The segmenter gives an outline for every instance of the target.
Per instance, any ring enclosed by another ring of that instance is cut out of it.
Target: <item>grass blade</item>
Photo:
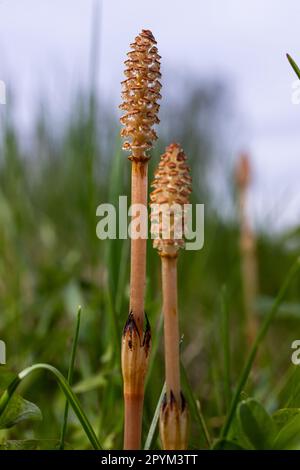
[[[229,314],[228,305],[227,290],[224,285],[222,289],[221,306],[221,334],[223,350],[224,364],[224,373],[225,395],[226,407],[228,407],[231,401],[231,382],[230,359],[230,349],[229,326]]]
[[[144,448],[144,450],[149,450],[152,444],[157,426],[160,414],[160,410],[163,399],[166,392],[166,384],[164,383],[155,411],[149,430],[146,440]]]
[[[152,343],[152,347],[150,359],[148,368],[148,372],[146,378],[146,383],[145,387],[147,388],[149,383],[151,383],[152,377],[152,373],[154,369],[154,365],[155,366],[158,353],[160,341],[161,341],[163,329],[163,316],[162,311],[159,315],[159,316],[155,333],[153,336]]]
[[[185,396],[189,405],[190,411],[198,423],[202,431],[203,435],[208,447],[211,448],[211,441],[205,421],[203,415],[201,411],[201,406],[197,405],[197,402],[195,398],[191,387],[189,383],[187,375],[184,367],[181,362],[181,374],[183,389],[185,393]]]
[[[74,367],[77,347],[78,343],[80,325],[81,313],[81,307],[79,306],[77,314],[77,318],[74,338],[73,341],[70,361],[67,380],[68,380],[69,385],[71,386],[73,378]],[[60,443],[59,449],[62,450],[64,449],[64,444],[67,425],[68,418],[69,404],[68,400],[67,399],[65,406],[63,422],[62,430],[61,434]]]
[[[300,79],[300,70],[298,66],[291,56],[288,54],[286,54],[288,60],[294,71],[299,79]]]
[[[79,401],[65,378],[58,369],[48,364],[42,363],[37,363],[21,371],[5,390],[0,399],[0,418],[15,392],[21,382],[33,372],[37,370],[46,370],[52,373],[55,377],[60,387],[63,392],[77,417],[89,440],[94,449],[101,450],[101,446],[88,418],[81,406]]]
[[[211,448],[212,443],[206,423],[203,415],[202,410],[201,404],[199,400],[197,400],[196,403],[199,416],[200,419],[202,424],[203,433],[208,446]]]
[[[117,283],[116,295],[115,310],[119,318],[122,312],[124,292],[124,286],[126,285],[129,254],[130,245],[127,240],[124,240],[122,244],[121,255],[120,259],[119,272]]]
[[[258,348],[265,336],[289,287],[298,272],[300,268],[300,256],[291,268],[269,312],[266,316],[264,321],[257,335],[253,345],[250,351],[243,370],[242,371],[241,375],[231,403],[230,409],[221,434],[221,438],[226,438],[230,429],[239,400],[240,395],[243,388],[247,381],[252,366],[255,359]]]

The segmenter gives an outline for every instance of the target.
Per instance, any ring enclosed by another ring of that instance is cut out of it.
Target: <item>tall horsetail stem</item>
[[[251,170],[249,158],[246,154],[241,154],[237,163],[235,176],[238,193],[239,214],[240,232],[240,245],[241,267],[241,272],[243,288],[243,296],[246,321],[246,335],[248,343],[251,345],[256,337],[258,325],[256,314],[255,304],[258,288],[256,246],[256,241],[247,212],[247,199],[251,176]]]
[[[172,144],[167,147],[166,151],[162,156],[152,184],[153,190],[150,196],[151,202],[151,233],[156,237],[153,244],[161,257],[162,275],[165,358],[166,394],[160,411],[160,433],[163,449],[168,450],[183,450],[187,448],[188,432],[188,413],[187,406],[181,391],[180,380],[179,335],[179,330],[177,290],[177,260],[179,248],[184,246],[183,230],[184,226],[185,206],[189,201],[189,195],[191,191],[191,181],[190,170],[186,162],[186,157],[179,144]],[[168,233],[164,234],[164,217],[163,210],[167,210],[169,220]]]
[[[131,205],[142,205],[147,208],[148,190],[148,161],[150,157],[147,153],[157,138],[153,126],[159,123],[158,115],[159,107],[157,102],[161,97],[160,93],[161,85],[159,81],[160,75],[160,59],[153,34],[148,30],[142,30],[131,45],[131,51],[127,54],[128,58],[125,62],[125,79],[122,83],[122,96],[123,102],[120,107],[125,113],[121,118],[122,127],[121,136],[125,138],[123,149],[130,152],[129,158],[132,164],[131,193]],[[148,360],[151,344],[151,334],[148,320],[145,321],[144,305],[146,272],[146,238],[131,238],[130,306],[128,319],[124,329],[122,343],[122,366],[124,389],[125,422],[124,431],[124,449],[139,449],[141,445],[141,435],[145,377],[147,370]]]

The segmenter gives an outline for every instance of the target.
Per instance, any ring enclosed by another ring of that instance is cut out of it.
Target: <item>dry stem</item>
[[[135,345],[131,337],[123,346],[127,353],[132,355],[130,348],[135,347],[138,351],[137,356],[133,356],[132,361],[131,374],[127,374],[128,366],[123,360],[124,394],[125,419],[124,432],[124,449],[131,450],[140,449],[141,443],[142,419],[143,409],[145,376],[147,371],[148,356],[150,347],[150,329],[148,324],[144,334],[145,323],[144,304],[146,276],[146,251],[147,239],[141,238],[131,238],[131,261],[130,284],[130,314],[136,330],[136,338]],[[148,176],[148,165],[147,161],[137,161],[132,158],[132,180],[131,201],[132,205],[136,204],[140,204],[147,208]],[[149,337],[147,340],[147,350],[145,350],[145,337],[146,333]],[[128,380],[125,380],[126,373]]]
[[[188,430],[188,410],[183,396],[181,392],[180,381],[179,335],[179,328],[177,298],[177,248],[173,248],[173,254],[169,254],[161,253],[162,269],[163,302],[164,324],[165,360],[166,388],[166,393],[164,401],[161,408],[160,417],[160,434],[164,450],[183,450],[187,448]]]
[[[132,312],[139,331],[141,336],[144,328],[144,303],[145,293],[146,271],[146,254],[147,240],[144,238],[139,238],[135,239],[131,238],[131,262],[130,285],[130,311]],[[132,161],[132,176],[131,205],[140,204],[147,208],[148,178],[148,163],[146,162]],[[147,219],[143,223],[147,224]]]
[[[161,256],[162,266],[162,278],[163,300],[164,326],[165,358],[166,387],[167,391],[167,397],[170,398],[172,392],[177,402],[181,403],[180,390],[180,380],[179,357],[179,325],[177,299],[177,257]]]
[[[252,344],[256,336],[258,324],[257,323],[255,304],[258,289],[257,276],[257,265],[255,245],[255,236],[250,224],[247,212],[247,196],[250,177],[250,171],[249,162],[247,156],[242,155],[239,164],[237,171],[238,194],[239,200],[240,235],[241,268],[244,299],[244,306],[246,318],[246,331],[248,343]]]
[[[125,428],[126,432],[124,432],[124,450],[136,450],[141,448],[141,434],[142,422],[143,410],[144,394],[140,395],[124,394],[125,420]]]

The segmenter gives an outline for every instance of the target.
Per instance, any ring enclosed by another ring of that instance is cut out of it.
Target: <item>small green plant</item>
[[[2,383],[7,386],[0,399],[0,427],[7,428],[13,426],[26,419],[41,419],[41,412],[37,406],[25,400],[15,393],[22,381],[38,370],[45,370],[49,372],[53,375],[67,399],[64,416],[62,431],[60,440],[56,441],[26,441],[21,444],[8,442],[2,445],[4,449],[9,449],[13,447],[20,448],[43,448],[52,445],[52,448],[65,449],[65,437],[69,406],[71,406],[93,448],[101,450],[101,446],[91,424],[72,389],[70,385],[73,375],[75,358],[78,341],[80,323],[81,307],[79,307],[78,311],[76,327],[71,356],[68,376],[68,380],[54,367],[48,364],[35,364],[21,371],[17,376],[9,372],[5,373],[2,370],[0,376]]]
[[[220,440],[216,442],[214,449],[231,450],[300,450],[300,439],[299,435],[300,419],[300,408],[289,408],[279,409],[271,415],[258,401],[252,398],[248,398],[239,403],[232,429],[227,439]]]

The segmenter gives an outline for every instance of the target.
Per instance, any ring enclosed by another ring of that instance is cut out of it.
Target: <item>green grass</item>
[[[118,127],[110,116],[93,114],[85,103],[90,103],[89,97],[83,96],[74,103],[70,119],[60,131],[51,135],[46,129],[55,128],[44,115],[37,121],[34,141],[30,149],[24,150],[13,122],[4,123],[0,157],[0,335],[7,345],[8,368],[16,373],[36,363],[46,363],[59,370],[56,374],[71,406],[66,427],[65,396],[47,374],[26,374],[26,380],[16,384],[21,395],[39,406],[43,415],[43,421],[24,420],[15,426],[0,431],[0,442],[37,439],[59,443],[62,431],[66,447],[81,449],[95,447],[122,448],[123,421],[122,382],[120,372],[120,337],[128,313],[129,273],[129,242],[121,240],[99,241],[96,236],[96,206],[102,202],[116,202],[119,195],[129,194],[130,166],[121,148]],[[214,158],[212,124],[220,113],[214,99],[199,99],[208,93],[200,90],[194,99],[188,98],[177,122],[172,111],[161,122],[170,122],[169,127],[162,125],[159,142],[152,153],[150,179],[161,151],[168,142],[167,135],[181,142],[190,160],[193,174],[193,201],[206,205],[205,246],[200,252],[182,252],[179,261],[179,296],[181,331],[184,336],[182,345],[183,385],[191,413],[190,448],[207,448],[223,434],[231,438],[236,426],[236,412],[242,392],[261,401],[270,413],[285,406],[291,395],[293,403],[300,402],[300,396],[288,372],[291,367],[291,343],[296,338],[300,320],[300,279],[298,275],[288,287],[284,282],[286,274],[297,257],[299,250],[299,229],[279,236],[264,232],[257,233],[260,292],[258,308],[263,331],[250,352],[244,339],[244,316],[241,290],[238,224],[234,215],[227,220],[214,205],[216,181],[212,181]],[[155,449],[160,446],[155,427],[155,412],[164,381],[164,367],[161,330],[161,299],[159,258],[153,250],[149,240],[148,257],[146,311],[152,326],[153,349],[145,399],[143,442]],[[76,341],[76,362],[72,354],[72,342],[77,309],[80,304],[82,308],[80,331]],[[232,168],[224,161],[227,202],[231,206],[234,192],[227,177]],[[210,116],[205,128],[200,130],[190,120],[192,104],[194,117]],[[254,377],[249,373],[258,344],[260,348],[259,360]],[[66,378],[72,369],[73,389],[77,395],[72,394]],[[284,302],[274,318],[274,309],[282,299],[284,288]],[[274,307],[267,314],[265,299]],[[5,395],[1,403],[9,398]]]

